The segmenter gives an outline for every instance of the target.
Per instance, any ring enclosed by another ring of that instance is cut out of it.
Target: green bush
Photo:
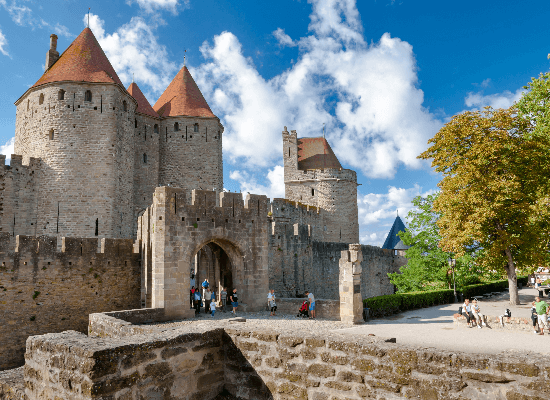
[[[387,316],[398,312],[454,302],[454,291],[451,289],[443,289],[424,292],[417,292],[399,293],[368,298],[363,300],[364,306],[369,308],[370,317],[378,317]],[[456,292],[463,292],[464,298],[470,298],[482,295],[486,293],[503,291],[508,288],[508,280],[500,280],[466,286]],[[527,282],[527,276],[518,276],[517,281],[525,286]]]

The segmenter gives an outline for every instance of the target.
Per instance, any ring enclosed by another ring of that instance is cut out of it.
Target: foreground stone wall
[[[471,354],[405,347],[395,343],[395,339],[387,339],[370,336],[343,336],[336,333],[323,336],[299,333],[294,334],[246,329],[246,323],[234,328],[205,330],[192,325],[176,330],[161,330],[128,337],[89,337],[73,331],[32,337],[27,340],[26,364],[24,369],[0,374],[0,400],[22,398],[29,400],[52,398],[73,399],[154,399],[158,398],[211,400],[224,389],[238,398],[254,400],[281,399],[341,400],[350,399],[486,399],[529,400],[542,399],[550,390],[550,361],[543,358],[532,359],[528,356]],[[25,386],[25,396],[20,395]]]
[[[24,361],[25,341],[29,336],[72,329],[85,333],[88,327],[88,313],[135,308],[140,307],[140,265],[139,254],[133,253],[132,241],[127,239],[102,239],[62,238],[61,251],[57,251],[57,238],[45,236],[16,236],[16,248],[9,247],[9,234],[0,234],[0,370],[20,366]]]

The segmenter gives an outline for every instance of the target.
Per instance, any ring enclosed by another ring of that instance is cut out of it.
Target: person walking
[[[206,279],[202,282],[201,287],[202,285],[202,295],[203,299],[206,299],[206,291],[209,287],[209,284],[208,279]]]
[[[275,298],[274,289],[271,289],[267,296],[268,306],[269,310],[270,308],[270,316],[274,316],[277,308]]]
[[[308,291],[304,292],[307,296],[309,303],[309,309],[310,313],[309,318],[311,319],[315,319],[315,298],[313,294]]]
[[[540,331],[539,335],[544,335],[544,327],[548,328],[547,316],[550,311],[548,307],[548,305],[545,301],[541,301],[540,297],[537,296],[535,299],[535,306],[537,314],[538,326],[539,324]]]
[[[201,299],[201,295],[199,290],[195,290],[194,294],[194,298],[195,314],[197,317],[200,313]]]
[[[204,299],[205,314],[209,312],[210,309],[211,299],[212,294],[209,288],[207,288],[205,292]]]
[[[236,317],[236,313],[238,305],[238,298],[237,289],[233,289],[233,292],[230,298],[232,305],[233,309],[232,312]]]
[[[222,288],[220,295],[220,297],[222,308],[222,310],[225,314],[226,310],[227,294],[227,288]]]
[[[211,301],[210,305],[211,315],[213,317],[214,317],[216,309],[216,306],[215,301]]]

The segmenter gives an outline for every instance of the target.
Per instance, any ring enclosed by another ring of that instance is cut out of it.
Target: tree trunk
[[[510,249],[508,247],[505,251],[506,255],[508,261],[506,266],[504,267],[507,273],[508,280],[509,284],[509,288],[510,304],[513,305],[520,305],[517,283],[517,278],[515,270],[515,267]]]

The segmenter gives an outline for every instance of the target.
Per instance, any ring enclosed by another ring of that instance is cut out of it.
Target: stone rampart
[[[131,239],[61,238],[59,251],[56,237],[45,236],[16,236],[15,247],[11,247],[9,234],[1,233],[0,241],[0,369],[12,368],[23,364],[24,344],[27,337],[51,332],[59,332],[70,329],[86,333],[88,329],[88,314],[114,310],[122,310],[140,307],[140,255],[133,252],[133,245]]]
[[[30,337],[27,341],[26,364],[23,373],[19,370],[0,374],[0,400],[23,398],[27,400],[50,398],[76,399],[122,399],[161,398],[211,400],[224,389],[242,400],[285,399],[337,400],[344,399],[464,399],[529,400],[542,399],[550,390],[550,362],[542,358],[534,359],[528,356],[474,354],[401,346],[395,340],[370,336],[295,334],[247,329],[245,325],[233,328],[207,330],[191,325],[182,328],[126,337],[89,337],[74,331]],[[24,379],[25,395],[21,394]]]

